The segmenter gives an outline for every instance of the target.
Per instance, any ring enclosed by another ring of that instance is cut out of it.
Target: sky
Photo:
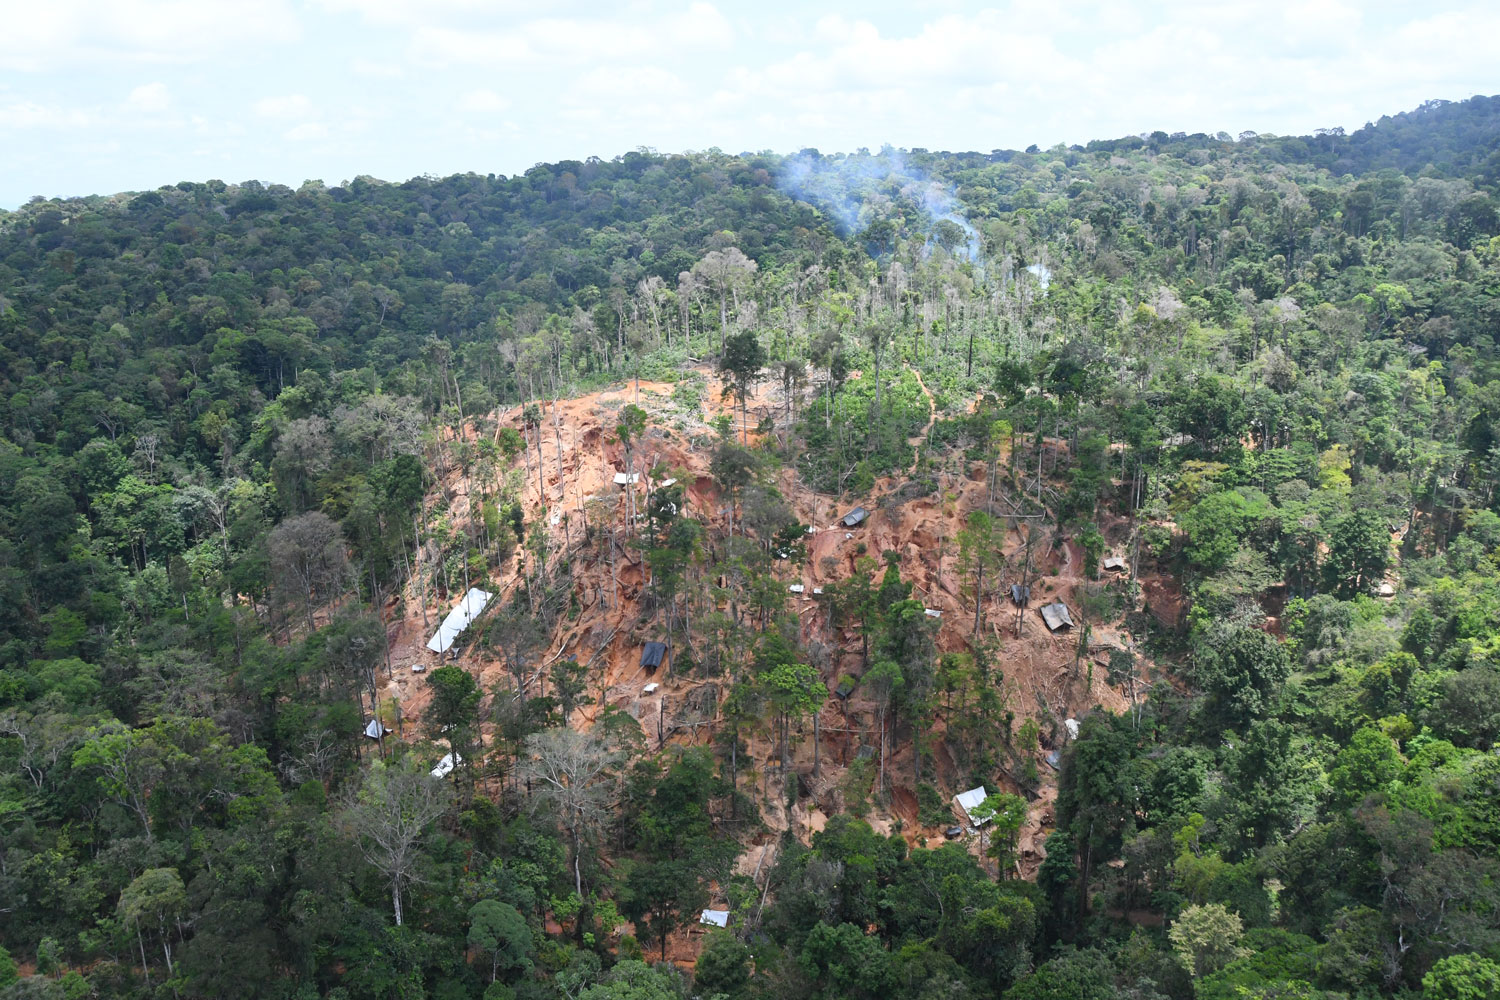
[[[614,156],[633,149],[793,152],[810,145],[826,152],[893,146],[949,150],[1044,147],[1150,131],[1307,133],[1319,127],[1354,127],[1433,99],[1500,93],[1500,4],[1485,2],[1361,3],[1356,0],[1019,0],[999,6],[932,0],[831,4],[808,0],[624,0],[614,3],[521,3],[514,0],[8,0],[0,9],[0,209],[31,198],[148,190],[183,180],[339,183],[362,174],[397,181],[421,174],[518,173],[539,162]]]

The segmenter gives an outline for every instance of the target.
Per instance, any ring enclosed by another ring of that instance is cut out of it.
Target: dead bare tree
[[[272,567],[281,592],[296,591],[302,596],[308,629],[313,629],[313,609],[316,599],[326,600],[343,587],[348,569],[347,557],[339,523],[320,511],[310,511],[284,520],[270,532],[267,542]]]
[[[423,881],[420,864],[422,845],[432,824],[446,812],[451,795],[448,785],[431,775],[413,757],[394,763],[374,762],[356,792],[341,811],[344,822],[367,861],[385,876],[390,888],[396,926],[403,924],[402,892],[408,885]]]
[[[526,738],[525,744],[527,756],[520,769],[538,787],[533,801],[552,809],[571,840],[576,893],[582,899],[581,850],[585,837],[598,828],[608,814],[614,786],[610,776],[623,763],[624,755],[612,749],[598,736],[569,729],[549,729]]]

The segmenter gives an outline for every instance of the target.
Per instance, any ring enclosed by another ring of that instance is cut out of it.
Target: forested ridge
[[[0,221],[0,997],[976,998],[1500,997],[1500,98],[1475,97],[1307,137],[1155,134],[1026,152],[654,153],[538,165],[523,174],[278,185],[183,182],[148,192],[28,203]],[[421,644],[472,587],[495,597],[444,658]],[[668,647],[656,679],[673,703],[645,703],[635,656],[648,640]],[[1036,609],[1066,599],[1074,624],[1050,636]],[[980,784],[991,794],[965,816],[949,799]],[[699,925],[706,907],[728,911],[725,930]]]

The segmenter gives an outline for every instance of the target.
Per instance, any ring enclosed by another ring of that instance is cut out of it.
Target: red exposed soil
[[[544,511],[554,550],[571,553],[577,614],[565,617],[539,661],[543,667],[565,655],[591,667],[591,696],[635,715],[654,746],[663,707],[672,721],[705,682],[659,670],[649,679],[661,685],[650,697],[641,692],[649,677],[638,664],[641,645],[660,632],[639,604],[649,580],[637,558],[616,554],[613,583],[605,545],[583,548],[585,504],[601,496],[617,523],[624,522],[625,496],[612,478],[626,469],[626,457],[613,432],[620,406],[635,401],[651,415],[651,425],[632,458],[643,491],[653,484],[649,471],[663,465],[685,483],[690,514],[727,527],[718,490],[708,471],[714,414],[730,411],[714,375],[699,371],[706,380],[698,409],[677,405],[671,384],[646,381],[544,406],[540,482],[536,440],[509,473],[524,477],[523,494],[529,521]],[[782,471],[781,489],[803,522],[815,527],[803,565],[778,564],[787,584],[803,583],[803,594],[788,594],[789,610],[799,616],[804,638],[831,647],[824,679],[831,691],[842,673],[858,670],[860,641],[852,629],[834,633],[815,590],[850,576],[860,554],[898,553],[900,573],[927,607],[942,613],[937,643],[942,651],[966,651],[976,622],[971,585],[960,567],[958,535],[969,513],[988,505],[986,469],[944,457],[935,493],[901,502],[896,495],[907,476],[882,479],[868,495],[842,499],[810,492],[789,469]],[[1050,634],[1034,609],[1053,600],[1066,600],[1078,615],[1075,591],[1084,584],[1083,552],[1070,542],[1057,548],[1032,547],[1032,606],[1021,615],[1022,635],[1013,634],[1016,611],[999,593],[987,596],[981,635],[994,644],[1016,722],[1050,712],[1054,720],[1085,714],[1097,705],[1115,713],[1128,708],[1127,697],[1104,682],[1108,649],[1127,640],[1109,624],[1094,624],[1087,654],[1080,657],[1076,633]],[[813,794],[789,814],[767,773],[746,776],[771,791],[761,807],[768,827],[810,837],[842,803],[841,785],[860,745],[879,742],[874,706],[857,691],[846,704],[830,697],[820,713],[819,776],[811,779],[814,753],[811,719],[794,748],[794,768],[807,777]],[[424,643],[463,588],[453,582],[451,598],[406,594],[407,615],[390,626],[393,670],[382,696],[399,699],[404,723],[419,721],[429,695],[420,669],[439,665]],[[919,822],[909,739],[903,738],[884,764],[894,787],[888,803],[869,817],[878,830],[898,827],[911,842],[942,840],[942,826],[924,827]],[[1037,756],[1044,781],[1021,836],[1019,870],[1034,876],[1052,821],[1056,774]],[[1184,601],[1170,580],[1143,578],[1147,605],[1163,624],[1175,625]],[[503,664],[477,643],[458,660],[488,691],[509,684]],[[428,503],[446,500],[453,517],[467,511],[469,484],[458,470],[440,471],[441,489]],[[1006,567],[989,585],[1018,580],[1025,549],[1025,533],[1012,527],[1005,540]],[[750,424],[767,415],[784,424],[785,404],[774,389],[762,386],[748,402]],[[508,599],[520,574],[515,560],[489,581],[470,581]],[[670,733],[669,742],[705,744],[712,736],[713,719]],[[775,863],[769,849],[752,845],[739,862],[746,875]],[[960,776],[951,759],[939,751],[935,781],[951,795]],[[872,513],[861,526],[846,530],[835,518],[859,503]],[[759,763],[775,756],[766,735],[750,737],[750,757]],[[696,947],[690,933],[668,950],[675,960],[688,961]],[[522,429],[520,408],[499,414],[499,426]],[[581,709],[569,723],[587,728],[598,709]],[[998,774],[986,787],[1018,790]]]

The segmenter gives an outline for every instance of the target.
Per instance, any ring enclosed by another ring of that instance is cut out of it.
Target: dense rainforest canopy
[[[537,166],[523,174],[274,185],[184,182],[150,192],[32,203],[0,217],[0,997],[979,998],[1500,997],[1500,98],[1475,97],[1309,137],[1155,134],[1043,151],[628,155]],[[932,617],[895,554],[861,550],[823,595],[830,627],[815,643],[787,603],[786,566],[809,560],[799,494],[842,504],[926,496],[953,507],[957,482],[979,476],[987,499],[944,544],[963,579],[964,616]],[[1108,546],[1129,557],[1119,579],[1079,584],[1068,683],[1129,707],[1074,703],[1076,739],[1044,698],[1009,679],[1000,592],[1051,557],[1095,563]],[[707,732],[664,740],[606,698],[588,657],[553,657],[553,637],[594,610],[671,645],[670,674],[713,680]],[[623,510],[591,503],[582,530],[563,525],[562,400],[641,379],[670,384],[686,430],[635,404],[620,406],[604,443],[654,487]],[[450,662],[427,671],[419,727],[388,696],[393,624],[437,615],[483,581],[511,580]],[[890,821],[904,795],[942,827],[951,794],[987,786],[985,834],[938,846]],[[871,755],[821,763],[819,724],[855,686],[879,723]],[[640,456],[672,432],[687,439],[722,507],[704,510]],[[838,763],[840,812],[807,829],[819,764]],[[1018,836],[1029,815],[1046,827],[1045,860],[1024,871]],[[724,413],[699,421],[708,372],[724,387]],[[1125,637],[1094,675],[1093,628]],[[697,935],[698,914],[710,904],[729,910],[728,928]],[[584,607],[582,578],[594,570],[616,593]],[[467,666],[481,657],[505,667],[487,688]],[[622,566],[650,580],[626,596]]]

